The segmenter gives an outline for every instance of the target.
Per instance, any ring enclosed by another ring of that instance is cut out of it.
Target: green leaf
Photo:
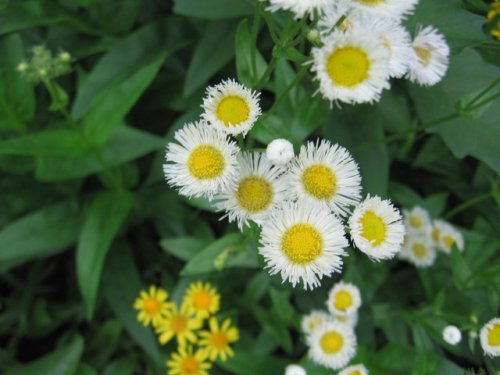
[[[137,343],[151,358],[159,368],[163,368],[164,364],[164,359],[152,330],[141,325],[136,318],[137,311],[133,309],[133,303],[138,296],[142,286],[136,266],[130,248],[126,243],[120,242],[114,246],[107,260],[103,273],[103,289],[105,297],[109,305],[117,317],[130,335]]]
[[[285,368],[289,363],[289,361],[285,359],[279,359],[274,357],[258,354],[251,354],[245,351],[235,350],[235,355],[227,360],[226,362],[218,362],[218,365],[234,374],[249,375],[276,374],[283,374]]]
[[[43,374],[58,375],[72,375],[76,373],[82,353],[84,348],[84,344],[83,340],[80,336],[76,336],[72,341],[64,345],[59,348],[50,354],[42,358],[28,364],[14,367],[3,374],[6,375],[39,375]]]
[[[0,140],[0,155],[13,155],[36,156],[53,156],[68,157],[82,155],[89,151],[90,147],[86,145],[81,135],[74,131],[65,129],[50,129],[38,132]]]
[[[254,12],[253,7],[250,3],[244,0],[174,0],[174,13],[187,16],[214,20],[218,19],[237,18],[250,15]]]
[[[131,375],[135,373],[137,364],[137,360],[132,357],[125,357],[112,361],[105,369],[103,375]]]
[[[24,52],[23,44],[20,36],[16,34],[11,35],[0,38],[0,69],[0,131],[9,130],[23,130],[27,128],[27,123],[33,119],[35,107],[35,99],[32,86],[23,79],[17,69],[18,64],[22,61]],[[0,29],[2,26],[0,11]]]
[[[421,0],[418,4],[412,17],[406,22],[408,30],[418,30],[419,25],[427,26],[431,25],[436,28],[445,35],[446,39],[451,46],[453,50],[459,51],[468,46],[476,45],[488,39],[482,31],[482,26],[484,22],[484,17],[469,12],[465,9],[461,0],[450,0],[437,2],[433,0]]]
[[[238,79],[239,82],[249,87],[253,87],[262,76],[266,70],[267,64],[260,53],[253,44],[248,24],[248,19],[244,19],[239,23],[236,33],[235,45],[236,57],[236,67]],[[255,71],[253,71],[252,60],[252,50],[255,55]]]
[[[71,201],[66,201],[56,204],[50,205],[27,215],[3,227],[0,233],[0,263],[8,263],[9,267],[26,262],[26,261],[49,256],[66,249],[71,245],[76,242],[81,226],[82,218],[77,205]]]
[[[182,260],[187,261],[193,258],[197,254],[206,246],[206,242],[194,237],[176,237],[178,238],[165,239],[161,240],[160,245],[164,250]]]
[[[96,149],[100,154],[103,160],[109,167],[114,167],[132,160],[159,149],[164,146],[164,141],[160,138],[151,134],[135,129],[127,127],[118,127],[111,136],[108,141],[102,148]],[[95,153],[86,156],[76,157],[42,157],[37,160],[36,176],[39,180],[46,181],[62,181],[84,177],[88,175],[102,171],[103,167]]]
[[[279,317],[282,322],[290,326],[293,322],[294,313],[294,309],[290,302],[290,294],[273,288],[270,291],[270,295],[274,310],[275,314]]]
[[[134,198],[132,193],[121,191],[119,192],[107,192],[101,193],[95,197],[88,210],[78,243],[76,258],[77,272],[79,287],[87,307],[87,315],[89,319],[93,316],[96,298],[101,277],[101,271],[110,246],[133,204]]]
[[[74,15],[56,2],[49,0],[31,0],[19,2],[11,2],[7,7],[0,12],[0,35],[6,34],[22,30],[39,26],[60,25],[64,25],[84,33],[93,34],[98,34],[95,29],[90,26],[83,21],[81,16]]]
[[[450,255],[453,273],[453,280],[457,289],[460,291],[464,291],[467,287],[467,284],[470,278],[472,273],[470,268],[462,253],[455,248],[453,248]]]
[[[236,25],[234,21],[221,21],[217,22],[212,22],[207,25],[193,53],[186,75],[183,88],[183,95],[188,96],[192,94],[200,87],[205,86],[210,77],[229,62],[234,56],[235,31],[234,30]]]
[[[118,126],[122,124],[123,119],[155,77],[167,56],[186,44],[186,38],[181,34],[183,29],[179,20],[172,18],[150,24],[137,31],[119,43],[113,48],[99,61],[78,91],[71,113],[78,120],[83,119],[85,132],[97,143],[103,143],[112,131]]]
[[[498,78],[499,68],[486,64],[474,50],[466,49],[461,54],[451,57],[449,71],[443,80],[431,89],[420,87],[414,85],[410,86],[410,91],[414,99],[419,116],[424,124],[431,122],[457,112],[457,108],[461,102],[468,102]],[[438,133],[443,140],[457,158],[462,158],[468,155],[473,156],[483,161],[496,171],[500,171],[500,143],[496,141],[500,136],[500,129],[497,125],[498,121],[496,108],[499,100],[498,98],[482,108],[483,112],[476,112],[471,116],[466,114],[429,129],[428,133]],[[480,101],[500,92],[500,84],[493,88]],[[474,66],[481,66],[481,69],[470,69]]]

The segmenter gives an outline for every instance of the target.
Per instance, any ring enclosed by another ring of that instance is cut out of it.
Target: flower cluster
[[[208,375],[207,371],[217,359],[225,361],[234,354],[231,344],[239,339],[239,330],[232,325],[230,319],[225,319],[222,323],[214,316],[220,309],[220,296],[215,288],[211,284],[199,281],[190,285],[185,293],[180,309],[175,302],[168,301],[168,293],[164,290],[155,286],[150,287],[149,292],[142,290],[133,307],[138,310],[137,320],[146,326],[152,325],[154,329],[160,344],[166,344],[175,338],[177,342],[177,352],[172,354],[170,360],[166,363],[169,369],[168,375]],[[208,329],[203,329],[206,320],[208,323]],[[194,349],[195,344],[198,348]]]
[[[404,228],[399,211],[387,200],[368,196],[361,204],[361,179],[357,163],[346,148],[323,139],[301,145],[298,155],[294,156],[293,147],[287,140],[278,139],[270,143],[265,154],[254,151],[242,151],[227,135],[245,134],[251,127],[260,111],[257,99],[259,95],[233,81],[227,81],[208,89],[204,104],[203,120],[193,124],[188,124],[175,133],[176,142],[168,144],[164,172],[169,185],[179,188],[179,193],[191,197],[203,197],[214,201],[213,206],[232,222],[237,222],[240,230],[251,221],[262,227],[259,250],[272,274],[280,273],[284,281],[290,281],[294,286],[301,281],[306,289],[319,286],[321,278],[341,270],[348,243],[344,226],[348,222],[355,246],[375,260],[391,259],[400,249],[404,236]],[[354,211],[348,220],[353,205]]]
[[[27,80],[31,82],[36,83],[46,80],[52,79],[70,72],[71,68],[70,64],[71,60],[71,56],[68,52],[62,51],[54,57],[52,53],[43,46],[35,46],[32,51],[32,57],[19,63],[17,69],[22,76]]]
[[[434,264],[438,250],[443,252],[449,255],[454,245],[460,251],[464,251],[464,240],[462,234],[449,223],[443,220],[437,219],[433,221],[427,211],[421,207],[416,206],[409,210],[403,210],[404,220],[406,231],[405,240],[400,254],[400,258],[408,261],[417,267],[429,267]]]
[[[445,75],[449,62],[449,48],[443,36],[434,28],[430,26],[419,29],[413,41],[409,33],[402,24],[403,19],[412,12],[418,0],[405,1],[397,0],[376,1],[354,0],[318,0],[314,1],[294,0],[271,0],[270,10],[284,9],[290,10],[300,17],[307,13],[319,12],[318,30],[320,37],[319,46],[312,48],[312,69],[319,83],[319,90],[324,98],[332,102],[361,103],[378,101],[383,90],[390,88],[390,79],[405,77],[421,85],[431,86],[439,82]]]
[[[356,353],[357,345],[357,341],[354,329],[358,319],[358,310],[362,303],[359,289],[351,283],[337,282],[330,291],[326,303],[329,313],[322,311],[314,311],[304,317],[301,324],[309,350],[308,355],[315,362],[323,366],[333,369],[340,369],[346,366]],[[347,367],[340,373],[345,374],[355,374],[357,370],[361,374],[368,374],[366,368],[361,365]]]

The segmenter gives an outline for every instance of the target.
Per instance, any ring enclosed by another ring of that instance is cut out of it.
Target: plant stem
[[[492,192],[488,192],[488,193],[483,194],[470,199],[464,202],[451,210],[446,214],[445,213],[444,218],[448,220],[457,214],[466,209],[482,202],[491,198],[493,197]]]

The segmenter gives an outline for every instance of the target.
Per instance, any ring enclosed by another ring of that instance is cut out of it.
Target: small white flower
[[[432,223],[430,215],[428,211],[419,206],[415,206],[410,210],[403,209],[404,222],[407,232],[413,232],[424,233],[429,235],[431,231],[432,227]]]
[[[295,14],[295,18],[302,18],[306,14],[312,15],[315,11],[322,12],[328,7],[332,5],[332,0],[270,0],[270,4],[267,10],[274,12],[280,10],[287,10],[292,12]]]
[[[440,82],[448,70],[450,49],[443,35],[431,26],[427,26],[419,31],[413,42],[409,62],[409,69],[407,76],[410,80],[424,86],[432,86]]]
[[[291,282],[293,287],[302,280],[305,289],[312,289],[320,285],[320,281],[323,276],[329,276],[335,272],[340,272],[343,262],[341,257],[346,255],[344,248],[348,246],[343,226],[339,219],[326,207],[318,204],[291,203],[284,203],[283,208],[274,210],[269,216],[261,232],[259,252],[265,259],[270,274],[280,273],[283,280]]]
[[[292,365],[288,365],[285,369],[285,375],[307,375],[307,374],[306,370],[302,367],[296,364],[290,364]]]
[[[361,196],[361,178],[358,170],[358,166],[348,151],[343,147],[337,144],[333,145],[326,139],[315,143],[309,142],[301,147],[299,155],[290,162],[289,167],[290,199],[303,201],[305,205],[320,203],[328,207],[338,216],[345,216],[349,211],[349,207],[358,203]]]
[[[332,369],[339,369],[345,366],[356,354],[357,341],[353,329],[348,325],[338,322],[327,322],[316,329],[310,337],[309,342],[310,347],[308,355],[316,363]]]
[[[301,325],[302,330],[307,336],[311,335],[314,330],[322,324],[329,321],[333,321],[333,317],[325,312],[318,310],[313,310],[302,318]]]
[[[236,156],[239,150],[235,143],[227,139],[225,135],[212,128],[204,121],[189,123],[175,133],[174,137],[177,142],[172,142],[167,145],[166,158],[167,163],[162,166],[169,185],[179,188],[179,193],[189,197],[206,197],[210,199],[219,192],[228,189],[236,175],[237,169],[237,161]]]
[[[268,160],[272,163],[276,165],[284,165],[288,163],[294,156],[294,151],[292,143],[285,139],[274,139],[267,147],[266,152],[266,156]]]
[[[480,339],[481,345],[486,355],[494,357],[500,356],[500,318],[498,317],[492,319],[488,322],[481,328],[480,335]]]
[[[287,176],[283,174],[284,170],[279,167],[275,167],[265,158],[263,154],[256,152],[243,152],[238,155],[238,161],[239,169],[238,174],[234,182],[228,190],[222,192],[217,198],[215,205],[216,209],[226,211],[226,215],[231,223],[236,220],[240,229],[251,220],[260,225],[264,222],[270,212],[280,204],[286,196],[287,185],[286,180]]]
[[[435,261],[436,257],[436,252],[432,245],[432,243],[429,236],[423,233],[421,234],[412,234],[408,233],[406,237],[400,254],[401,258],[405,259],[417,267],[422,268],[429,267],[433,265]]]
[[[335,30],[323,40],[324,46],[312,48],[313,63],[311,69],[316,74],[316,78],[319,82],[319,90],[324,98],[331,102],[336,101],[348,103],[364,103],[378,101],[383,90],[390,88],[389,78],[390,72],[389,65],[390,55],[389,51],[383,44],[380,38],[370,30],[368,33],[365,29],[358,30],[354,27],[345,31]]]
[[[333,316],[349,316],[358,310],[361,305],[361,298],[359,290],[354,284],[340,281],[334,285],[330,291],[326,304],[328,309]]]
[[[370,13],[379,17],[387,17],[394,18],[399,20],[403,19],[408,15],[412,13],[419,0],[338,0],[342,3],[350,5],[358,11]]]
[[[367,375],[369,374],[367,369],[364,365],[360,364],[356,365],[352,365],[348,367],[347,367],[338,373],[338,375]]]
[[[357,248],[375,260],[380,260],[392,258],[399,251],[404,240],[405,230],[399,210],[395,208],[389,200],[383,200],[377,196],[372,197],[368,196],[366,199],[356,207],[352,215],[349,220],[349,224],[351,231],[351,236]]]
[[[441,220],[435,220],[434,225],[432,231],[432,239],[437,248],[448,254],[450,253],[453,246],[455,245],[460,251],[464,251],[464,240],[462,234],[457,230],[449,223],[445,221]]]
[[[233,80],[226,80],[215,86],[208,87],[206,93],[202,106],[204,110],[202,118],[219,130],[225,133],[233,135],[241,134],[244,136],[250,130],[261,113],[259,102],[260,93],[252,91],[244,86]]]
[[[339,321],[350,326],[354,329],[356,326],[358,322],[359,316],[358,310],[355,311],[349,315],[336,315],[335,314],[334,319]]]
[[[443,329],[442,336],[444,341],[451,345],[456,345],[461,341],[462,337],[461,331],[457,327],[452,325],[448,325]]]

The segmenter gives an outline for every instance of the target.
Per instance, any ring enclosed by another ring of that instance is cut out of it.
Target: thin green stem
[[[466,209],[478,204],[493,197],[492,191],[487,193],[483,194],[470,199],[464,202],[451,210],[446,214],[445,213],[444,218],[448,220],[449,219]]]
[[[495,100],[500,97],[500,92],[498,93],[493,95],[481,101],[475,105],[473,106],[468,105],[467,104],[466,109],[470,110],[474,110],[479,108],[488,103]]]
[[[468,107],[472,106],[473,105],[482,97],[492,89],[499,83],[500,83],[500,77],[495,80],[487,87],[477,95],[468,103]]]
[[[251,36],[251,62],[252,76],[257,76],[256,61],[256,52],[257,38],[260,26],[260,22],[262,6],[262,2],[258,2],[255,9],[256,9],[253,22]]]

